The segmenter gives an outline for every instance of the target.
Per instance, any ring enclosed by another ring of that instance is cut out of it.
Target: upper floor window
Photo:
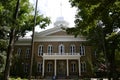
[[[18,48],[17,53],[19,55],[19,57],[22,51],[22,49],[20,48]]]
[[[26,58],[29,58],[30,56],[30,48],[27,48],[26,51]]]
[[[48,54],[52,54],[53,52],[53,46],[52,45],[48,45]]]
[[[59,54],[64,54],[64,46],[65,45],[61,44],[59,46]]]
[[[37,72],[42,72],[42,63],[38,63],[37,66]]]
[[[86,63],[85,62],[81,62],[81,72],[85,72],[86,70]]]
[[[80,46],[80,54],[81,56],[85,56],[85,46],[81,45]]]
[[[38,48],[38,56],[44,55],[43,54],[43,45],[40,45]]]
[[[75,54],[75,45],[71,45],[70,47],[70,51],[71,55]]]

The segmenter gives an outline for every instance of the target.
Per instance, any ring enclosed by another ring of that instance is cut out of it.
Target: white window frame
[[[44,65],[40,62],[38,62],[37,65],[37,72],[42,72],[42,65]]]
[[[43,54],[43,45],[39,45],[38,50],[38,56],[42,56]]]
[[[74,63],[71,64],[72,70],[70,71],[75,72],[76,72],[76,64]]]
[[[64,45],[62,44],[60,44],[59,47],[59,54],[61,54],[61,55],[65,53]]]
[[[86,72],[86,62],[81,62],[81,72]]]
[[[26,51],[26,56],[24,57],[29,58],[30,56],[30,48],[27,48]]]
[[[47,66],[47,70],[48,72],[52,72],[52,63],[48,63]]]
[[[70,51],[71,55],[74,55],[76,51],[76,49],[75,45],[71,45],[70,47]]]
[[[22,49],[20,48],[18,48],[17,53],[19,57],[21,55]]]
[[[28,63],[25,63],[24,66],[24,72],[27,73],[28,71]]]
[[[48,45],[48,50],[47,50],[49,55],[51,55],[53,52],[53,46],[52,45]]]
[[[85,56],[85,46],[84,45],[80,45],[80,54],[81,56]]]

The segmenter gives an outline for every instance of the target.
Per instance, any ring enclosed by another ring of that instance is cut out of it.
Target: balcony
[[[43,57],[42,55],[43,59],[80,59],[80,54],[78,53],[43,53]]]

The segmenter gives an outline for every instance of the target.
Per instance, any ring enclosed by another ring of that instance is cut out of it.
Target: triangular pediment
[[[48,36],[64,36],[69,35],[64,31],[57,31],[59,32],[55,32],[47,35]]]
[[[37,36],[67,36],[68,35],[66,31],[59,27],[55,27],[50,29],[34,34]]]

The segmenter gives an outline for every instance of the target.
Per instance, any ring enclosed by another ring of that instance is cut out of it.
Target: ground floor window
[[[42,63],[38,63],[37,66],[37,72],[42,72]]]
[[[28,63],[25,63],[24,66],[24,72],[28,72],[28,67],[29,67]]]
[[[76,67],[76,64],[74,63],[72,63],[71,66],[71,70],[72,72],[76,72],[76,68],[75,70]]]
[[[47,66],[47,72],[52,72],[52,63],[48,63]]]
[[[86,63],[85,62],[81,62],[81,72],[85,72],[86,70]]]

